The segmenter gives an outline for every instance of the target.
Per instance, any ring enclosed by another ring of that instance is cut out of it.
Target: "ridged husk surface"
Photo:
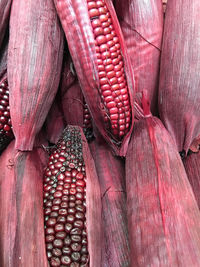
[[[200,89],[200,52],[199,54],[200,46],[200,15],[200,1],[196,0],[192,1],[188,0],[178,0],[176,1],[168,1],[167,6],[167,10],[165,18],[163,42],[162,50],[161,63],[159,94],[159,111],[161,119],[173,138],[178,151],[185,150],[186,154],[193,140],[200,134]]]
[[[67,57],[64,62],[64,66],[62,75],[61,88],[61,94],[62,107],[65,120],[68,125],[76,125],[82,127],[83,127],[83,115],[84,109],[83,111],[84,106],[83,101],[83,94],[76,74],[74,68],[73,63],[71,57]]]
[[[5,267],[28,267],[48,267],[45,249],[44,229],[43,206],[43,169],[47,162],[47,153],[41,148],[34,148],[34,150],[30,152],[18,152],[15,148],[15,141],[12,142],[0,157],[0,218],[0,266]]]
[[[193,190],[199,209],[200,207],[200,167],[199,169],[200,163],[200,152],[196,153],[193,153],[187,156],[183,161],[184,165],[188,178]]]
[[[128,233],[126,201],[125,180],[125,169],[124,160],[120,158],[113,155],[111,150],[102,138],[99,138],[90,143],[90,148],[95,164],[100,185],[101,190],[102,206],[103,227],[104,241],[104,246],[102,246],[102,257],[103,261],[102,266],[107,267],[121,267],[130,266],[130,250],[129,246]]]
[[[20,150],[32,150],[35,137],[40,130],[44,122],[48,112],[51,106],[59,84],[63,53],[63,34],[56,12],[54,5],[53,0],[32,0],[28,1],[20,0],[15,0],[12,5],[10,21],[10,35],[8,53],[8,81],[10,88],[10,96],[11,118],[14,132],[16,139],[16,148]]]
[[[132,66],[134,72],[136,92],[142,92],[145,88],[148,92],[149,98],[151,102],[151,109],[154,114],[157,112],[158,87],[160,60],[162,39],[163,27],[163,12],[161,0],[123,0],[125,1],[117,0],[113,0],[113,2],[119,21],[127,48],[128,55],[130,56]]]
[[[126,178],[127,200],[127,207],[129,232],[131,251],[131,266],[150,266],[154,267],[159,266],[200,266],[200,213],[180,157],[171,138],[162,124],[157,118],[150,116],[140,120],[135,126],[127,154],[126,161]]]

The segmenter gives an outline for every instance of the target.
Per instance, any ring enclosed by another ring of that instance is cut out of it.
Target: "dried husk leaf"
[[[8,53],[8,81],[10,88],[10,96],[11,118],[13,126],[13,130],[16,138],[16,149],[23,150],[32,150],[35,137],[40,130],[44,122],[48,112],[51,106],[59,84],[63,53],[63,33],[54,7],[53,0],[48,1],[36,0],[27,1],[21,0],[15,0],[12,5],[10,23],[10,35]]]
[[[200,152],[196,153],[193,153],[187,156],[183,161],[186,172],[190,183],[194,193],[199,209],[200,207],[200,167],[199,169],[200,163]]]
[[[157,114],[158,85],[159,79],[159,73],[161,49],[163,26],[163,12],[161,0],[127,0],[123,1],[119,0],[114,0],[113,2],[124,37],[125,42],[127,47],[127,51],[130,58],[134,73],[135,81],[135,86],[136,92],[141,92],[145,89],[148,90],[149,98],[151,102],[151,109],[153,114]]]
[[[51,143],[56,144],[59,139],[62,132],[66,126],[66,125],[63,112],[61,105],[61,102],[60,97],[58,94],[55,98],[53,103],[50,109],[46,119],[45,126],[46,131],[47,135],[47,138]]]
[[[84,131],[84,133],[88,141],[90,141],[94,138],[93,131],[92,122],[92,118],[87,105],[84,98],[78,79],[76,73],[74,69],[73,64],[71,57],[69,57],[65,59],[64,63],[64,67],[62,75],[61,88],[61,98],[62,106],[64,117],[65,120],[67,125],[76,125],[81,127]]]
[[[104,245],[102,248],[102,260],[103,258],[102,266],[106,267],[130,266],[130,252],[128,236],[128,230],[126,208],[125,176],[125,168],[124,161],[120,158],[113,155],[110,149],[103,139],[101,137],[97,139],[90,143],[90,148],[95,164],[100,185],[102,201],[103,232],[104,236]]]
[[[86,216],[87,227],[88,241],[88,246],[90,263],[89,267],[90,266],[102,267],[102,257],[101,253],[102,241],[102,209],[101,196],[100,187],[93,158],[92,157],[87,141],[81,128],[79,127],[75,127],[80,129],[82,141],[83,156],[85,164],[86,170],[87,179],[86,192],[86,209],[87,207]]]
[[[64,66],[61,84],[62,106],[63,111],[65,120],[68,125],[76,125],[82,127],[83,127],[83,94],[80,87],[79,82],[74,69],[73,70],[73,65],[71,57],[69,57],[64,61]]]
[[[97,59],[95,48],[95,41],[89,16],[87,6],[86,0],[82,1],[78,0],[72,1],[71,0],[63,1],[54,0],[67,40],[70,52],[82,90],[85,100],[88,105],[93,120],[99,131],[112,148],[116,154],[124,156],[126,153],[133,125],[133,108],[134,82],[133,73],[127,53],[120,27],[111,0],[106,0],[105,2],[111,14],[114,27],[118,34],[124,61],[124,65],[130,97],[132,120],[129,131],[123,139],[123,140],[116,144],[111,137],[109,132],[105,129],[104,114],[101,107],[102,105],[101,98],[99,94],[99,90],[100,86],[99,81]]]
[[[25,266],[33,267],[37,266],[46,267],[48,266],[46,257],[44,235],[43,202],[43,169],[47,162],[47,153],[41,148],[36,148],[30,152],[20,152],[15,149],[15,141],[12,141],[8,148],[4,151],[0,158],[0,166],[1,170],[0,177],[0,246],[0,264],[2,267]]]
[[[128,218],[129,232],[131,251],[131,266],[200,266],[200,213],[180,157],[176,149],[173,141],[162,124],[157,118],[149,116],[135,123],[135,126],[127,154],[126,163],[126,178]]]
[[[167,10],[165,18],[164,32],[161,62],[161,66],[159,92],[159,111],[161,119],[175,141],[176,146],[179,151],[183,150],[187,153],[190,146],[193,141],[200,133],[200,107],[199,103],[200,99],[200,78],[199,74],[200,70],[200,56],[199,52],[200,46],[200,29],[199,25],[200,19],[199,15],[200,9],[200,3],[198,0],[194,1],[186,0],[178,0],[176,1],[169,1],[167,4]]]

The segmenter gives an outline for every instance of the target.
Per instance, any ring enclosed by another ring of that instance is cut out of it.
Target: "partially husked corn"
[[[72,1],[59,0],[54,0],[56,8],[60,18],[67,39],[70,52],[85,100],[88,106],[95,124],[100,132],[111,146],[116,154],[125,155],[130,134],[133,124],[133,106],[134,84],[134,78],[121,31],[119,25],[113,6],[110,0],[91,1],[82,1],[78,0]],[[69,27],[72,30],[68,31]]]
[[[48,165],[45,171],[44,184],[44,204],[45,226],[45,235],[47,254],[50,266],[55,266],[75,264],[78,266],[85,266],[89,261],[92,261],[93,253],[88,247],[88,238],[90,242],[91,229],[87,229],[90,225],[90,217],[86,216],[86,213],[90,213],[90,203],[88,203],[86,194],[91,194],[90,190],[90,185],[88,190],[87,187],[88,181],[90,184],[90,173],[87,172],[83,155],[84,153],[82,137],[81,133],[78,127],[71,127],[66,128],[62,137],[58,143],[55,150],[50,157]],[[94,229],[94,237],[96,241],[91,243],[91,246],[96,247],[94,243],[99,244],[99,239],[101,234],[97,225],[91,225]],[[100,211],[98,205],[94,208],[98,210],[96,212],[92,209],[92,216],[97,216],[96,218],[92,218],[92,220],[99,220],[98,223],[101,224],[100,217]],[[96,263],[99,266],[100,259],[97,252],[95,253]],[[96,192],[95,198],[98,198],[98,187],[96,183],[96,188],[92,189]],[[95,184],[95,176],[93,176],[91,182]],[[91,164],[87,155],[87,164]],[[96,202],[94,199],[90,199],[90,201]]]

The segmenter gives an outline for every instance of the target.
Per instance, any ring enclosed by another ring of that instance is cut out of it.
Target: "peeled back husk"
[[[125,98],[129,103],[127,111],[129,122],[127,122],[128,126],[126,134],[118,139],[112,131],[116,130],[111,127],[107,127],[105,121],[105,116],[108,124],[111,123],[111,114],[108,114],[107,102],[102,100],[103,95],[101,89],[102,84],[109,78],[104,77],[102,83],[101,83],[99,75],[99,67],[105,68],[102,64],[98,65],[96,42],[91,22],[94,20],[89,17],[89,2],[85,0],[83,1],[78,0],[72,1],[69,0],[65,1],[64,0],[60,1],[54,0],[68,43],[69,48],[85,100],[89,108],[89,110],[96,126],[101,134],[110,145],[116,154],[124,156],[126,153],[130,136],[133,126],[134,115],[133,114],[134,80],[132,69],[127,53],[122,34],[111,0],[101,1],[100,4],[105,5],[111,19],[113,30],[114,31],[118,46],[120,46],[120,50],[119,50],[123,67],[121,69],[124,75],[121,79],[126,80],[127,86]],[[125,114],[125,110],[122,103],[121,109]],[[118,95],[116,91],[110,98]],[[118,119],[114,119],[117,120],[116,126],[111,125],[118,128]],[[118,102],[124,101],[121,96]],[[120,114],[114,114],[115,117]],[[118,108],[115,106],[114,111]],[[105,59],[107,63],[107,56]],[[117,91],[121,94],[120,90]],[[112,102],[110,105],[114,105]]]

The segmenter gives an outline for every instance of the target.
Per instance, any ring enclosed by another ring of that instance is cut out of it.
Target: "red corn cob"
[[[11,118],[13,127],[13,131],[16,138],[16,148],[20,150],[31,150],[33,146],[35,136],[41,128],[54,99],[60,78],[60,73],[62,64],[63,48],[63,33],[57,17],[56,11],[52,0],[32,0],[28,1],[20,0],[15,0],[12,5],[10,23],[10,35],[8,53],[8,79],[10,90],[10,96]]]
[[[148,94],[151,102],[151,109],[154,114],[157,114],[158,110],[157,106],[159,74],[161,47],[163,28],[163,15],[162,4],[160,0],[123,0],[125,1],[117,0],[113,1],[124,37],[127,48],[127,51],[130,57],[132,66],[134,71],[135,83],[136,92],[141,92],[145,89],[148,90]]]
[[[46,153],[40,148],[34,148],[34,150],[30,152],[18,152],[14,147],[14,140],[3,153],[0,158],[0,189],[0,266],[3,267],[37,267],[47,267],[48,263],[46,258],[44,232],[43,227],[44,223],[42,201],[43,197],[42,188],[43,184],[42,175],[44,167],[47,161]]]
[[[130,266],[130,252],[128,236],[128,230],[126,208],[125,176],[125,170],[124,161],[120,158],[113,156],[109,148],[103,139],[99,138],[90,143],[90,148],[95,164],[100,185],[102,200],[102,213],[104,241],[104,246],[103,246],[106,250],[102,249],[102,267],[121,267]]]
[[[200,172],[199,168],[200,164],[200,152],[198,153],[193,153],[185,158],[184,159],[183,161],[186,172],[190,183],[194,193],[199,209],[200,209]]]
[[[196,266],[200,266],[200,213],[180,157],[174,146],[174,143],[160,121],[156,118],[151,116],[149,112],[145,113],[146,117],[135,124],[131,142],[128,149],[126,161],[126,175],[127,203],[128,221],[131,252],[131,266]]]
[[[0,0],[0,51],[1,49],[2,43],[5,35],[9,20],[10,12],[10,11],[12,0]]]
[[[86,1],[74,0],[76,1],[64,0],[60,1],[54,0],[55,4],[63,26],[68,43],[70,51],[82,90],[95,124],[101,133],[117,154],[125,155],[133,124],[133,75],[130,63],[128,59],[124,42],[120,28],[111,0],[91,1]]]
[[[193,141],[200,133],[200,92],[199,88],[200,82],[200,56],[199,52],[200,46],[200,26],[199,28],[200,18],[199,14],[200,10],[200,1],[196,0],[192,1],[188,0],[179,0],[175,1],[169,1],[167,4],[167,12],[165,18],[165,22],[163,42],[161,61],[160,83],[159,90],[159,110],[161,119],[173,138],[179,151],[183,150],[187,153],[190,146]]]
[[[86,141],[82,132],[79,127],[68,126],[64,131],[63,135],[57,145],[56,150],[51,154],[48,166],[45,171],[44,186],[44,202],[45,226],[47,256],[49,260],[50,266],[73,266],[90,266],[101,267],[101,215],[100,192],[98,181],[96,174],[94,163],[91,157]]]
[[[4,74],[3,78],[0,81],[0,152],[3,150],[14,137],[13,135],[11,122],[10,115],[9,96],[9,89],[7,81],[7,74]]]

